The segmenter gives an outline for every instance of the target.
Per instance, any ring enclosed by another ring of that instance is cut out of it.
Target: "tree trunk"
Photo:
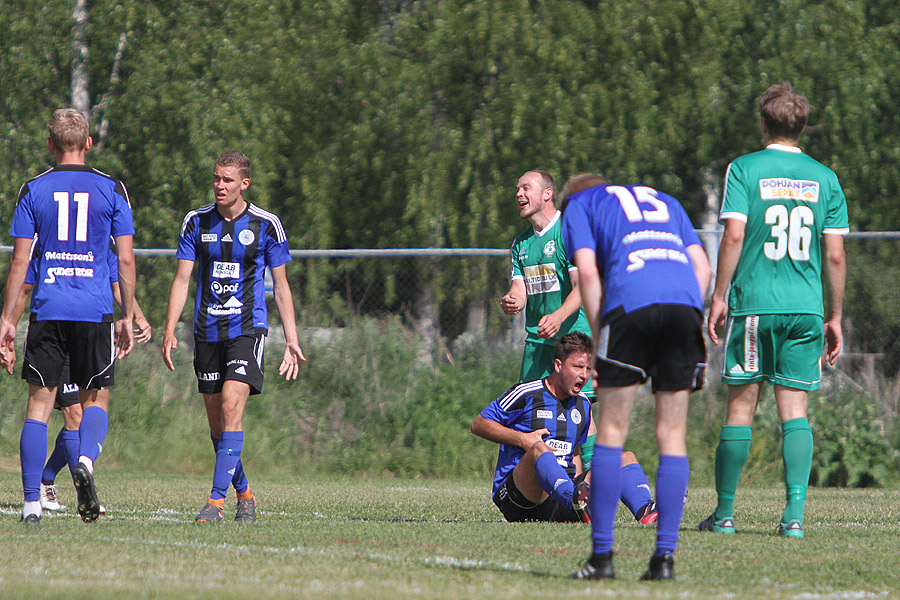
[[[90,109],[90,102],[88,90],[88,77],[86,67],[89,54],[89,49],[86,38],[86,31],[88,20],[87,0],[76,0],[73,10],[73,18],[75,22],[72,32],[73,61],[71,79],[71,98],[72,106],[87,116]]]

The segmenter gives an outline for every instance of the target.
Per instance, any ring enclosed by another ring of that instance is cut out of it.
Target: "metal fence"
[[[477,344],[491,352],[520,345],[524,337],[523,315],[512,318],[500,311],[499,299],[509,287],[509,249],[470,248],[466,249],[397,249],[291,250],[293,260],[286,266],[302,337],[324,339],[362,319],[395,320],[407,330],[419,346],[424,361],[452,360],[455,354]],[[847,235],[848,281],[844,312],[846,348],[837,369],[827,371],[824,390],[852,388],[879,401],[889,419],[897,414],[900,393],[900,232],[855,232]],[[137,249],[139,278],[138,295],[154,326],[161,328],[175,261],[173,249]],[[709,385],[716,385],[721,364],[721,349],[709,345]],[[716,256],[720,230],[699,230],[713,262]],[[272,341],[277,343],[281,327],[272,326]],[[10,246],[2,246],[0,252],[10,252]]]

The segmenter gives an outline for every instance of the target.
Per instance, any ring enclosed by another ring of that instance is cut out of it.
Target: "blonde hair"
[[[61,152],[78,151],[85,148],[89,134],[89,127],[87,117],[81,112],[74,108],[65,108],[56,110],[48,124],[48,128],[50,140],[56,150]]]

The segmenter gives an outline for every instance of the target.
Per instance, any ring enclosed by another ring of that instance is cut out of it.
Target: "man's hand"
[[[307,361],[298,343],[290,343],[285,345],[284,357],[278,372],[287,380],[295,380],[299,373],[299,361]]]
[[[525,298],[519,298],[512,294],[508,293],[502,297],[500,301],[503,312],[508,315],[515,315],[525,308],[526,304]]]
[[[537,334],[544,339],[553,339],[559,331],[562,325],[563,319],[557,315],[557,311],[544,316],[539,320]]]
[[[523,450],[528,451],[535,443],[543,441],[543,437],[550,434],[549,429],[544,428],[527,433],[523,433],[523,440],[520,446]]]
[[[832,317],[824,323],[824,330],[826,341],[826,350],[825,357],[830,367],[833,367],[842,351],[843,343],[843,339],[841,321],[840,317]]]
[[[140,343],[147,343],[151,340],[152,334],[152,328],[146,318],[136,316],[134,320],[134,341]]]
[[[15,343],[16,327],[5,320],[0,325],[0,364],[9,374],[13,374],[16,360]]]
[[[175,369],[172,359],[171,353],[177,346],[177,338],[173,332],[165,331],[162,346],[162,354],[163,360],[166,366],[170,371],[174,371]]]
[[[117,350],[117,359],[120,360],[128,356],[132,350],[134,345],[133,317],[131,318],[122,318],[116,321],[115,326],[115,346]]]
[[[727,304],[723,298],[713,295],[711,299],[710,313],[708,319],[708,331],[710,339],[715,345],[719,345],[719,339],[715,329],[718,327],[724,327],[728,309]]]
[[[15,367],[16,359],[16,354],[14,348],[11,352],[4,349],[0,352],[0,364],[3,368],[8,374],[13,375]]]

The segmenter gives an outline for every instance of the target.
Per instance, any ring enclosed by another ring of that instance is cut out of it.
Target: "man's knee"
[[[630,451],[623,451],[622,456],[622,462],[621,466],[626,466],[630,464],[639,464],[635,454]]]

